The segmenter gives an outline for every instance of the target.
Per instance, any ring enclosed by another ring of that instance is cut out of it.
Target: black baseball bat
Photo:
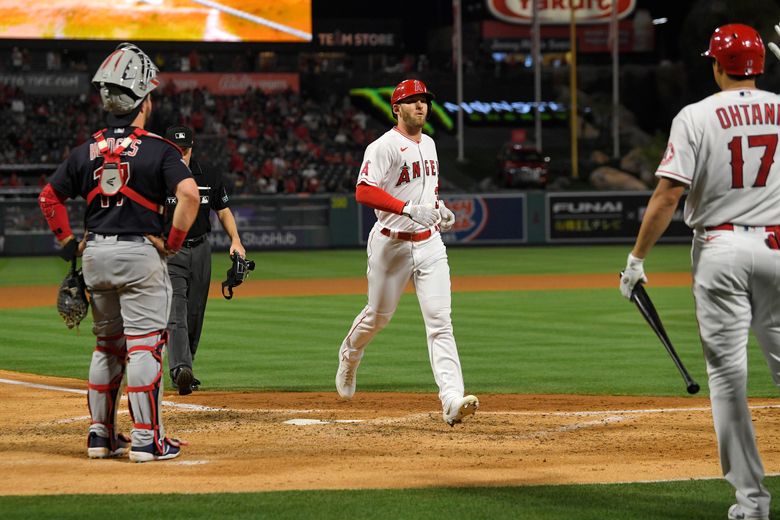
[[[690,394],[695,394],[699,392],[700,388],[699,384],[695,382],[686,369],[682,361],[673,346],[667,334],[659,316],[653,304],[642,283],[637,283],[634,288],[631,295],[631,299],[636,305],[642,315],[659,338],[669,354],[681,375],[686,385],[687,392]]]

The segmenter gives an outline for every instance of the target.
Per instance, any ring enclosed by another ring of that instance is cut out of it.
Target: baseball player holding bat
[[[59,166],[39,196],[39,204],[50,227],[62,245],[63,256],[70,259],[83,251],[82,265],[85,283],[92,296],[93,331],[97,338],[89,369],[88,402],[91,418],[87,442],[87,453],[90,458],[105,458],[129,454],[131,461],[142,462],[172,459],[179,455],[181,442],[166,436],[162,418],[163,355],[166,342],[166,327],[171,301],[171,284],[166,268],[165,257],[180,249],[199,207],[198,188],[176,145],[143,129],[153,109],[150,93],[158,84],[156,67],[148,56],[135,45],[124,43],[105,59],[93,78],[108,116],[108,127],[95,133],[91,139],[73,150],[66,161]],[[71,231],[65,200],[78,196],[86,199],[85,240],[80,246]],[[116,419],[122,381],[126,370],[127,374],[127,392],[133,427],[130,438],[116,431]],[[179,201],[167,240],[162,239],[165,192],[174,191]]]
[[[694,230],[692,249],[693,292],[708,376],[713,417],[723,474],[736,490],[736,502],[728,511],[728,519],[769,519],[770,495],[763,482],[764,472],[747,403],[747,346],[749,329],[754,330],[776,384],[780,384],[780,260],[780,158],[778,154],[778,126],[780,122],[780,96],[756,88],[756,78],[763,73],[765,53],[762,39],[753,28],[738,23],[717,27],[703,56],[711,58],[712,72],[720,92],[683,108],[673,121],[667,148],[656,173],[659,181],[650,200],[634,246],[620,280],[620,292],[629,299],[637,282],[647,282],[642,263],[668,226],[684,189],[689,189],[684,212],[685,223]]]
[[[409,281],[413,281],[425,324],[430,361],[443,409],[443,420],[450,425],[461,422],[463,418],[474,413],[480,404],[474,395],[464,395],[464,384],[451,321],[451,296],[448,258],[438,229],[449,230],[455,222],[454,214],[438,199],[439,164],[434,141],[421,132],[431,108],[433,95],[422,81],[407,79],[397,85],[390,100],[398,124],[369,145],[366,150],[357,182],[356,201],[375,209],[378,220],[368,237],[368,303],[356,317],[339,350],[339,365],[336,377],[336,388],[342,398],[351,400],[356,388],[356,373],[367,346],[374,336],[388,324]]]

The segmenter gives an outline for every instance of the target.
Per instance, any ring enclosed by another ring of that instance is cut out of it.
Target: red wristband
[[[186,238],[187,232],[179,229],[174,226],[172,226],[168,235],[166,246],[169,250],[176,251],[180,250]]]

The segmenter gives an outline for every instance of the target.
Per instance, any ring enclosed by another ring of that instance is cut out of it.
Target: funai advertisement
[[[581,193],[549,193],[546,198],[547,214],[546,242],[585,242],[589,243],[610,242],[629,242],[634,240],[639,230],[651,193],[647,192],[618,193],[612,192],[583,192]],[[684,196],[673,216],[671,224],[662,237],[662,241],[673,242],[687,242],[691,240],[692,232],[683,221]]]

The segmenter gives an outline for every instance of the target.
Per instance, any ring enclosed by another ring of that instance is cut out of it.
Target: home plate
[[[365,422],[362,420],[329,420],[331,421],[315,419],[296,418],[285,421],[284,420],[284,424],[296,425],[298,426],[317,425],[335,423],[356,423]]]

